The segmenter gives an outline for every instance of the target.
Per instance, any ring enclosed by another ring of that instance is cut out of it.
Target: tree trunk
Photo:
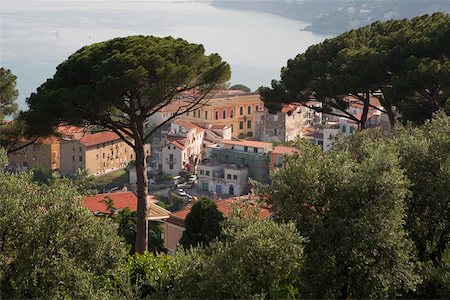
[[[396,122],[395,115],[394,111],[393,111],[391,106],[389,106],[385,108],[389,119],[391,129],[393,129],[395,126]]]
[[[368,91],[364,100],[364,104],[362,113],[360,123],[361,129],[365,129],[366,128],[366,124],[369,108],[370,100],[370,94]]]
[[[142,254],[148,249],[148,223],[147,219],[148,203],[148,186],[146,165],[144,144],[141,138],[143,131],[143,124],[138,129],[141,135],[135,137],[135,153],[136,159],[135,163],[136,167],[137,185],[137,195],[138,199],[137,212],[137,229],[135,249],[136,252]]]

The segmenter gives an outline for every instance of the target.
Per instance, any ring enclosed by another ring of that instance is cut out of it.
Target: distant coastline
[[[255,1],[257,0],[242,0],[236,1],[212,0],[210,4],[216,7],[246,11],[255,11],[273,14],[279,16],[304,22],[311,24],[303,28],[299,28],[300,31],[307,31],[319,34],[337,35],[346,31],[370,24],[378,20],[383,21],[391,19],[397,19],[410,18],[426,14],[431,14],[435,12],[443,12],[450,13],[450,3],[446,1],[434,0],[425,1],[421,0],[412,0],[408,1],[396,0],[366,0],[354,1],[338,0],[334,1],[324,0],[307,0],[301,1],[279,0]]]

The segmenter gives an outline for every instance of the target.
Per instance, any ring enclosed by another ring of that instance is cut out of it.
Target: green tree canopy
[[[241,90],[248,93],[251,92],[251,89],[246,86],[242,84],[236,84],[232,86],[228,89],[233,90]]]
[[[222,227],[221,223],[224,219],[223,214],[218,209],[216,204],[210,198],[202,197],[195,202],[185,220],[185,230],[181,239],[180,240],[180,244],[185,248],[189,248],[192,246],[207,245],[221,235]]]
[[[424,297],[431,298],[439,298],[442,291],[446,289],[448,294],[449,289],[445,282],[445,277],[449,278],[448,268],[442,268],[443,263],[449,265],[443,258],[450,241],[450,118],[440,113],[421,128],[397,128],[391,135],[379,130],[372,130],[358,133],[352,136],[338,140],[335,144],[335,149],[342,150],[358,160],[362,160],[374,145],[382,143],[391,145],[397,150],[399,164],[410,181],[409,192],[405,202],[405,227],[414,243],[417,250],[417,257],[421,261],[423,269],[421,273],[423,277],[423,282],[419,287],[416,293],[408,295],[412,298]]]
[[[405,120],[409,120],[419,124],[430,117],[436,111],[445,107],[450,95],[450,75],[449,62],[450,46],[448,42],[450,35],[450,15],[442,13],[437,13],[430,16],[426,15],[408,20],[394,20],[386,22],[376,22],[371,25],[350,31],[316,45],[309,47],[307,51],[288,61],[287,66],[281,69],[281,81],[272,80],[272,88],[262,87],[260,91],[266,105],[273,111],[278,111],[283,103],[300,102],[304,104],[313,97],[322,103],[322,107],[310,107],[315,110],[348,118],[357,122],[364,128],[370,105],[369,98],[376,95],[379,99],[394,126],[395,119],[394,107],[402,113]],[[362,116],[358,117],[347,110],[349,104],[347,98],[350,94],[364,105]]]
[[[305,145],[298,155],[287,159],[285,167],[274,174],[269,194],[269,202],[273,204],[278,219],[295,221],[300,234],[309,240],[305,248],[305,261],[302,271],[300,292],[307,298],[376,298],[393,297],[406,290],[413,290],[419,282],[414,260],[413,245],[403,226],[405,217],[405,202],[408,192],[409,182],[399,165],[395,150],[391,147],[380,145],[369,148],[363,161],[357,161],[345,152],[335,151],[330,154],[325,154],[313,145]]]
[[[132,36],[124,38],[118,38],[84,47],[73,54],[64,62],[58,66],[56,74],[28,98],[29,111],[24,115],[28,122],[43,132],[48,132],[50,127],[63,123],[75,125],[96,125],[112,130],[134,149],[136,156],[136,165],[138,200],[136,251],[143,253],[147,248],[147,185],[144,144],[147,139],[162,126],[174,118],[186,112],[204,106],[212,90],[230,79],[230,67],[216,54],[205,55],[203,46],[189,43],[183,40],[169,37],[162,38],[151,36]],[[149,117],[172,102],[174,97],[185,92],[192,96],[180,105],[178,110],[167,120],[145,132],[144,125]]]
[[[0,126],[5,117],[13,114],[17,112],[18,106],[16,102],[15,102],[18,96],[18,91],[16,88],[16,82],[17,76],[13,75],[11,71],[2,67],[0,70]]]
[[[109,220],[95,217],[84,207],[75,187],[67,180],[57,179],[49,185],[43,185],[32,182],[32,175],[28,173],[12,174],[0,174],[0,293],[3,298],[102,298],[109,297],[107,282],[109,274],[115,273],[127,256],[127,248],[117,235],[115,225]]]

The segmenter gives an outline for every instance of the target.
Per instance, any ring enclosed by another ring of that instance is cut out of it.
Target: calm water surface
[[[207,52],[217,52],[231,65],[232,71],[231,84],[242,83],[254,89],[262,85],[269,85],[271,80],[279,77],[280,68],[285,65],[287,60],[306,50],[308,46],[323,41],[327,36],[300,31],[307,24],[268,14],[227,10],[213,7],[204,2],[162,1],[47,1],[43,0],[23,1],[2,0],[0,4],[0,65],[10,69],[18,77],[19,99],[21,107],[25,108],[25,98],[54,73],[57,65],[82,46],[116,37],[141,34],[148,35],[180,37],[191,42],[204,44]]]

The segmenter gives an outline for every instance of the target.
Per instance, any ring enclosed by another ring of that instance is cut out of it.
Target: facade
[[[299,152],[298,148],[287,146],[283,146],[279,145],[274,148],[272,152],[270,152],[270,171],[273,171],[272,172],[277,169],[283,167],[285,155],[291,155]]]
[[[255,130],[255,121],[254,116],[256,112],[264,109],[264,105],[259,94],[255,93],[246,94],[223,96],[211,98],[204,106],[194,111],[187,113],[180,117],[184,120],[197,124],[205,128],[210,124],[214,126],[225,126],[227,125],[231,127],[233,136],[241,138],[246,137],[253,137]]]
[[[130,161],[135,160],[135,155],[134,150],[115,133],[107,131],[84,136],[80,140],[67,138],[62,140],[60,145],[61,153],[61,174],[66,175],[75,174],[78,169],[86,170],[91,174],[96,175],[100,175],[108,172],[126,167]],[[149,154],[149,149],[147,149],[148,154]]]
[[[248,168],[248,177],[261,182],[265,183],[269,182],[269,169],[270,157],[269,153],[273,150],[273,145],[270,143],[254,141],[249,141],[245,140],[241,141],[229,140],[222,140],[215,145],[208,147],[207,156],[209,160],[223,164],[233,164],[239,166],[243,166]]]
[[[255,140],[267,142],[278,142],[282,143],[295,140],[298,137],[302,137],[302,129],[306,127],[317,126],[321,124],[322,118],[321,113],[318,113],[309,108],[296,103],[283,105],[281,111],[274,114],[268,112],[268,110],[264,110],[255,112],[255,122],[256,126],[255,135]],[[308,103],[308,105],[318,105],[314,102],[312,103]]]
[[[198,186],[203,190],[214,192],[219,196],[226,194],[232,196],[244,194],[248,183],[248,168],[243,166],[228,164],[223,164],[216,162],[211,162],[206,160],[198,165]]]
[[[184,165],[188,159],[187,154],[187,150],[185,146],[186,138],[180,137],[169,137],[168,140],[167,145],[161,149],[161,164],[162,168],[161,170],[164,174],[177,175],[182,171]]]
[[[33,169],[39,166],[50,170],[57,171],[60,169],[60,142],[61,138],[81,139],[87,132],[82,128],[70,126],[60,126],[57,130],[60,135],[60,137],[55,136],[47,138],[43,138],[30,145],[20,150],[8,154],[8,159],[9,163],[8,168],[12,170],[19,171]]]

